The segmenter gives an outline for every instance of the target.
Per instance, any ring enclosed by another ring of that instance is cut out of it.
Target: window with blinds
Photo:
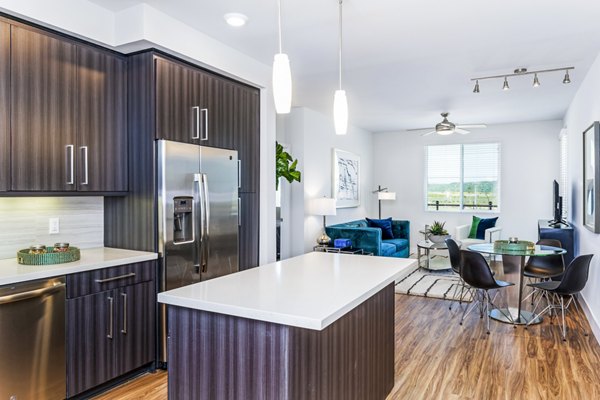
[[[481,143],[479,144],[462,144],[426,146],[426,210],[452,211],[475,210],[499,211],[500,187],[500,143]]]
[[[560,152],[560,191],[559,195],[562,196],[562,219],[566,221],[568,220],[569,201],[568,178],[568,142],[567,133],[564,129],[559,136]]]

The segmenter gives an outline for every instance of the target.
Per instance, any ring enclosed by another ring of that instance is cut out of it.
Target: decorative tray
[[[494,250],[509,251],[533,251],[535,248],[535,243],[528,241],[519,241],[515,243],[512,243],[507,240],[496,240],[494,243]]]
[[[68,251],[60,252],[52,252],[54,247],[47,247],[48,252],[40,254],[30,254],[28,249],[22,249],[17,252],[17,260],[19,264],[30,265],[48,265],[72,262],[80,260],[80,250],[76,247],[69,247]]]

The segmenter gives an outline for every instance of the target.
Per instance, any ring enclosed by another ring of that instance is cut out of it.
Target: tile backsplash
[[[68,242],[72,245],[81,248],[103,247],[103,235],[103,197],[20,197],[18,198],[0,198],[0,259],[15,257],[17,250],[27,248],[33,244],[38,244],[52,245],[57,242]],[[49,234],[49,218],[59,218],[59,226],[60,232],[56,234]]]

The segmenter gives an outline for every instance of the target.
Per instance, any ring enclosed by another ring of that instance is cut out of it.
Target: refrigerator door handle
[[[203,217],[202,174],[194,174],[194,198],[193,233],[196,244],[196,248],[194,252],[194,266],[197,271],[200,269],[202,260],[202,251],[204,235],[203,222]]]
[[[208,185],[208,178],[206,174],[202,174],[203,192],[203,203],[204,201],[203,209],[204,213],[203,218],[204,233],[203,240],[203,250],[202,257],[203,255],[202,269],[203,273],[207,271],[207,267],[209,255],[210,245],[210,231],[209,227],[210,223],[210,203]]]

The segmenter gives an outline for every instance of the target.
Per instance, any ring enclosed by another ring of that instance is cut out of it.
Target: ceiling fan
[[[434,128],[428,128],[408,129],[408,131],[420,131],[422,130],[435,129],[420,135],[423,136],[427,136],[431,134],[436,133],[440,135],[449,135],[455,133],[466,134],[471,132],[465,129],[485,128],[488,127],[484,124],[471,124],[457,125],[449,121],[447,118],[449,114],[448,112],[444,112],[440,115],[444,118],[440,123],[436,124]]]

